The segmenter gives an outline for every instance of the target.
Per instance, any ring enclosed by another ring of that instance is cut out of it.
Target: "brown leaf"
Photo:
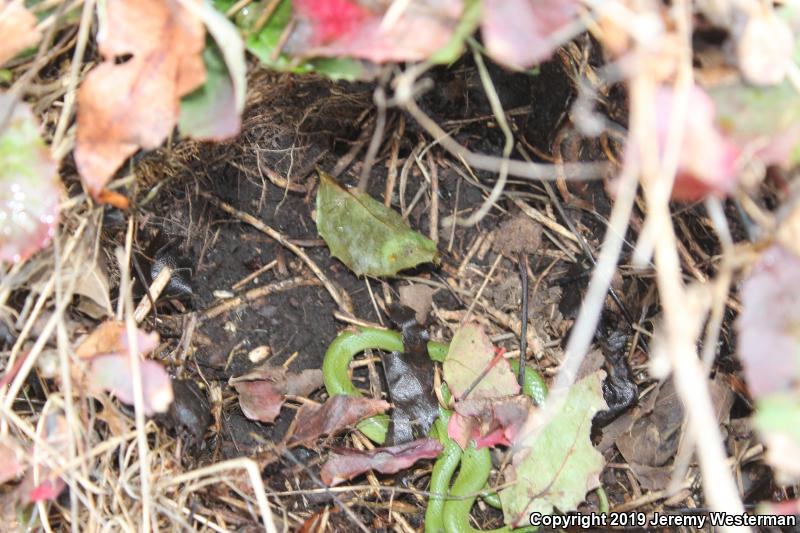
[[[77,136],[75,158],[79,171],[88,190],[97,198],[122,163],[139,148],[152,149],[158,147],[173,130],[179,116],[180,98],[204,83],[206,72],[201,55],[205,44],[205,30],[202,22],[183,8],[178,0],[108,0],[106,32],[98,38],[99,48],[105,61],[89,73],[78,92]],[[130,56],[126,61],[118,64],[117,59]]]
[[[288,438],[288,445],[306,444],[316,439],[322,435],[332,435],[353,425],[363,419],[386,411],[392,406],[386,401],[363,397],[355,397],[343,395],[336,395],[328,398],[324,404],[320,405],[307,404],[303,405],[296,415],[293,434]]]
[[[323,385],[322,371],[318,369],[308,369],[298,373],[288,372],[284,367],[268,365],[262,365],[247,374],[229,379],[229,384],[233,386],[239,395],[240,407],[247,418],[271,424],[277,417],[287,394],[299,396],[306,396]]]
[[[26,9],[24,3],[14,0],[0,0],[0,34],[2,38],[0,42],[0,66],[27,48],[36,44],[41,36],[41,32],[36,28],[37,22],[36,17]]]
[[[399,288],[399,300],[401,304],[414,310],[416,321],[420,324],[425,324],[432,307],[432,300],[433,296],[438,290],[434,288],[420,283],[414,283],[416,284],[404,285]]]
[[[364,451],[349,449],[337,449],[323,466],[320,472],[321,479],[327,486],[332,486],[353,478],[369,470],[375,470],[382,473],[390,474],[409,467],[421,459],[428,459],[437,457],[441,452],[443,448],[437,439],[429,438],[423,438],[401,445]]]

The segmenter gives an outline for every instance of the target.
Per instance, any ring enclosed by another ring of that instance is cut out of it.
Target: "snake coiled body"
[[[485,489],[492,467],[490,452],[488,448],[477,449],[473,442],[465,451],[447,435],[447,426],[452,412],[440,407],[440,415],[431,429],[431,435],[442,443],[443,450],[433,467],[430,490],[431,495],[425,515],[425,531],[432,533],[462,533],[474,531],[469,522],[470,512],[478,493]],[[355,355],[369,348],[393,352],[403,352],[403,341],[399,332],[369,328],[359,328],[355,331],[345,331],[335,339],[326,352],[323,364],[324,382],[329,395],[361,396],[361,392],[352,383],[349,372],[349,365]],[[380,444],[385,441],[390,419],[387,415],[377,415],[361,421],[357,427],[371,440]],[[547,387],[540,374],[529,366],[526,370],[522,391],[540,405],[545,401]],[[448,346],[438,342],[427,342],[429,358],[442,363],[447,355]],[[490,505],[498,506],[499,500],[494,492],[488,491],[483,497]],[[448,398],[449,392],[443,383],[442,389],[443,397]],[[518,364],[515,360],[512,364],[514,371],[518,371]],[[458,469],[458,474],[451,487],[451,479]],[[493,531],[508,532],[509,528],[505,527]]]

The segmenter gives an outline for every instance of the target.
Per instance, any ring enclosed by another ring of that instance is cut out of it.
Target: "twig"
[[[528,302],[528,284],[527,261],[527,256],[520,250],[519,257],[519,266],[521,278],[522,299],[521,322],[520,347],[518,379],[520,386],[523,386],[525,377],[527,342]]]
[[[317,276],[341,310],[353,316],[353,307],[348,294],[328,278],[316,264],[302,249],[291,242],[282,234],[251,215],[238,210],[210,193],[200,192],[200,195],[225,212],[250,225],[269,236],[291,251],[301,259],[312,271]]]
[[[151,515],[152,509],[151,478],[148,440],[145,429],[144,396],[138,340],[136,324],[133,319],[133,305],[130,293],[130,279],[129,268],[132,252],[134,221],[135,217],[131,216],[128,222],[124,251],[117,248],[117,258],[120,264],[121,277],[119,294],[124,306],[125,323],[128,346],[130,370],[132,377],[135,422],[137,434],[137,447],[139,454],[139,473],[142,522],[141,527],[142,533],[149,533],[153,525],[157,526],[156,522]]]
[[[140,302],[133,314],[134,322],[140,324],[149,313],[153,307],[154,303],[169,283],[172,275],[172,271],[168,266],[164,266],[159,273],[150,286],[146,295]]]
[[[305,286],[312,286],[319,285],[319,281],[299,276],[293,278],[276,282],[249,290],[240,296],[229,298],[214,306],[202,312],[198,318],[200,322],[213,318],[237,308],[245,304],[275,293]]]
[[[483,219],[503,193],[507,181],[509,170],[509,159],[514,146],[514,139],[500,100],[477,45],[470,39],[470,45],[473,51],[473,57],[477,66],[481,81],[492,110],[505,139],[502,155],[502,159],[497,180],[488,197],[478,209],[465,219],[458,218],[454,219],[447,218],[442,222],[447,225],[456,224],[463,226],[473,226]]]
[[[507,165],[507,173],[511,175],[532,180],[555,180],[558,176],[555,166],[542,164],[529,163],[517,160],[510,160],[473,152],[467,149],[457,142],[434,121],[423,112],[416,104],[413,97],[415,93],[414,86],[417,73],[415,69],[410,69],[398,78],[395,99],[397,104],[404,108],[435,140],[439,144],[454,156],[462,158],[472,167],[493,172],[499,172],[503,165]],[[588,180],[599,179],[608,168],[608,164],[586,163],[564,165],[564,173],[572,180]]]
[[[362,192],[366,192],[369,182],[370,172],[374,164],[379,149],[384,136],[384,132],[386,125],[386,117],[387,113],[386,106],[386,96],[383,86],[380,85],[375,89],[373,97],[377,110],[377,116],[374,131],[368,147],[362,167],[357,187],[357,191]],[[387,70],[384,75],[384,83],[385,81],[385,76],[391,71]]]

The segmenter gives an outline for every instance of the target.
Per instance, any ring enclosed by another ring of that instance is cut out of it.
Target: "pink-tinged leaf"
[[[355,397],[344,395],[336,395],[328,398],[324,404],[320,405],[304,404],[297,413],[294,424],[295,428],[293,433],[288,440],[288,445],[306,444],[316,439],[322,435],[332,435],[353,425],[363,419],[374,415],[386,412],[391,406],[388,402],[364,397]]]
[[[26,487],[32,487],[27,493],[23,492],[23,499],[28,503],[52,500],[58,497],[67,484],[59,477],[52,477],[48,464],[52,464],[52,459],[40,465],[38,476],[39,484],[34,487],[34,471],[29,471],[21,486]],[[33,457],[40,457],[52,451],[62,457],[68,456],[69,450],[69,444],[70,434],[66,417],[59,413],[50,413],[45,422],[45,441],[48,445],[47,449],[40,451],[34,450]]]
[[[200,140],[219,141],[233,137],[239,133],[241,125],[241,119],[238,109],[233,81],[218,50],[213,47],[208,47],[203,55],[207,72],[207,78],[204,85],[183,98],[181,104],[178,125],[181,134]]]
[[[464,394],[478,379],[484,371],[494,363],[494,365],[470,392],[469,399],[497,398],[518,395],[520,390],[509,363],[503,358],[496,360],[494,347],[480,324],[465,324],[458,330],[453,338],[443,365],[444,378],[452,394],[457,398],[461,398]]]
[[[133,383],[133,373],[130,362],[130,358],[127,354],[100,355],[92,359],[88,377],[92,386],[113,393],[122,403],[134,404]],[[139,365],[143,390],[144,411],[147,416],[166,412],[173,400],[173,393],[171,381],[169,376],[160,363],[148,359],[140,360]]]
[[[365,472],[372,470],[387,474],[394,473],[411,466],[419,460],[435,458],[440,454],[443,448],[437,439],[429,438],[423,438],[401,445],[364,451],[349,449],[337,449],[323,466],[320,472],[321,478],[326,485],[333,486],[353,478]]]
[[[133,371],[131,367],[130,350],[125,322],[107,321],[96,327],[78,347],[75,352],[78,358],[87,361],[87,368],[75,366],[76,379],[88,387],[90,393],[97,394],[103,391],[109,391],[126,404],[133,404]],[[140,359],[139,367],[143,390],[144,410],[146,415],[166,412],[173,399],[173,392],[170,378],[160,363],[143,357],[159,345],[159,335],[155,332],[148,333],[137,328],[136,333],[137,352]]]
[[[293,0],[294,11],[297,19],[297,26],[285,47],[285,51],[297,56],[314,57],[346,57],[364,59],[379,63],[394,61],[413,61],[426,59],[448,43],[458,23],[463,10],[463,0],[412,0],[397,18],[387,22],[385,18],[386,12],[352,0]]]
[[[682,127],[682,140],[676,178],[672,194],[674,200],[694,201],[709,195],[724,196],[730,193],[736,185],[737,173],[736,166],[740,151],[717,127],[715,123],[716,112],[714,102],[702,88],[693,85],[689,90],[686,118],[685,122],[676,126]],[[656,89],[654,103],[656,126],[655,132],[660,156],[664,152],[675,112],[675,96],[673,88],[669,86],[662,86]],[[627,157],[639,157],[637,144],[630,143],[627,150]]]
[[[286,395],[306,396],[323,385],[322,371],[318,369],[308,369],[298,373],[289,372],[283,367],[265,364],[244,375],[229,379],[229,384],[233,385],[239,395],[239,401],[242,411],[247,418],[267,423],[273,423],[279,414]]]
[[[800,95],[789,81],[773,87],[756,87],[740,83],[714,88],[709,91],[716,105],[716,121],[724,135],[744,152],[768,165],[788,167],[800,162]]]
[[[0,34],[2,38],[0,42],[0,66],[27,48],[36,44],[41,36],[41,32],[37,27],[37,17],[25,8],[25,3],[11,0],[0,0]]]
[[[0,437],[0,485],[18,477],[25,471],[25,463],[23,451],[17,443],[9,436]]]
[[[800,258],[781,246],[775,245],[766,250],[741,287],[742,310],[736,322],[739,357],[742,363],[748,387],[755,399],[770,393],[790,390],[800,374],[800,282]]]
[[[474,439],[478,448],[500,445],[508,446],[513,440],[527,418],[531,403],[530,399],[524,396],[512,396],[498,399],[483,399],[467,400],[455,403],[455,412],[451,417],[448,426],[448,435],[459,444],[462,448],[466,448],[470,440]]]
[[[481,31],[488,53],[498,62],[514,68],[528,68],[549,58],[557,47],[564,43],[557,40],[557,33],[577,19],[579,2],[575,0],[484,0]]]
[[[58,209],[62,191],[54,163],[47,148],[39,135],[39,127],[28,105],[7,94],[0,93],[0,262],[7,261],[17,262],[23,260],[49,243],[54,233],[58,218]]]

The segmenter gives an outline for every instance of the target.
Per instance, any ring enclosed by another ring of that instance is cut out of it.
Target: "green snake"
[[[452,412],[440,407],[440,416],[434,423],[430,434],[442,443],[443,450],[433,467],[430,490],[431,496],[425,515],[425,533],[461,533],[474,531],[469,522],[470,512],[479,492],[486,503],[495,507],[501,506],[497,493],[485,490],[492,466],[489,448],[476,449],[474,442],[464,451],[447,435],[447,426]],[[346,331],[341,333],[328,348],[323,361],[323,376],[328,395],[362,396],[361,392],[352,383],[349,371],[349,365],[355,355],[367,349],[378,349],[391,352],[403,352],[403,341],[400,333],[388,330],[360,327],[355,331]],[[390,419],[387,415],[377,415],[361,421],[357,427],[369,439],[380,444],[385,441]],[[529,366],[526,370],[523,391],[539,405],[543,404],[547,391],[546,384],[539,373]],[[443,362],[447,355],[448,345],[432,341],[427,344],[429,357],[434,361]],[[442,388],[443,397],[449,398],[447,387],[443,383]],[[507,526],[493,531],[497,533],[511,531]],[[514,373],[518,371],[518,362],[512,361]],[[451,487],[450,481],[458,468],[458,474]]]

